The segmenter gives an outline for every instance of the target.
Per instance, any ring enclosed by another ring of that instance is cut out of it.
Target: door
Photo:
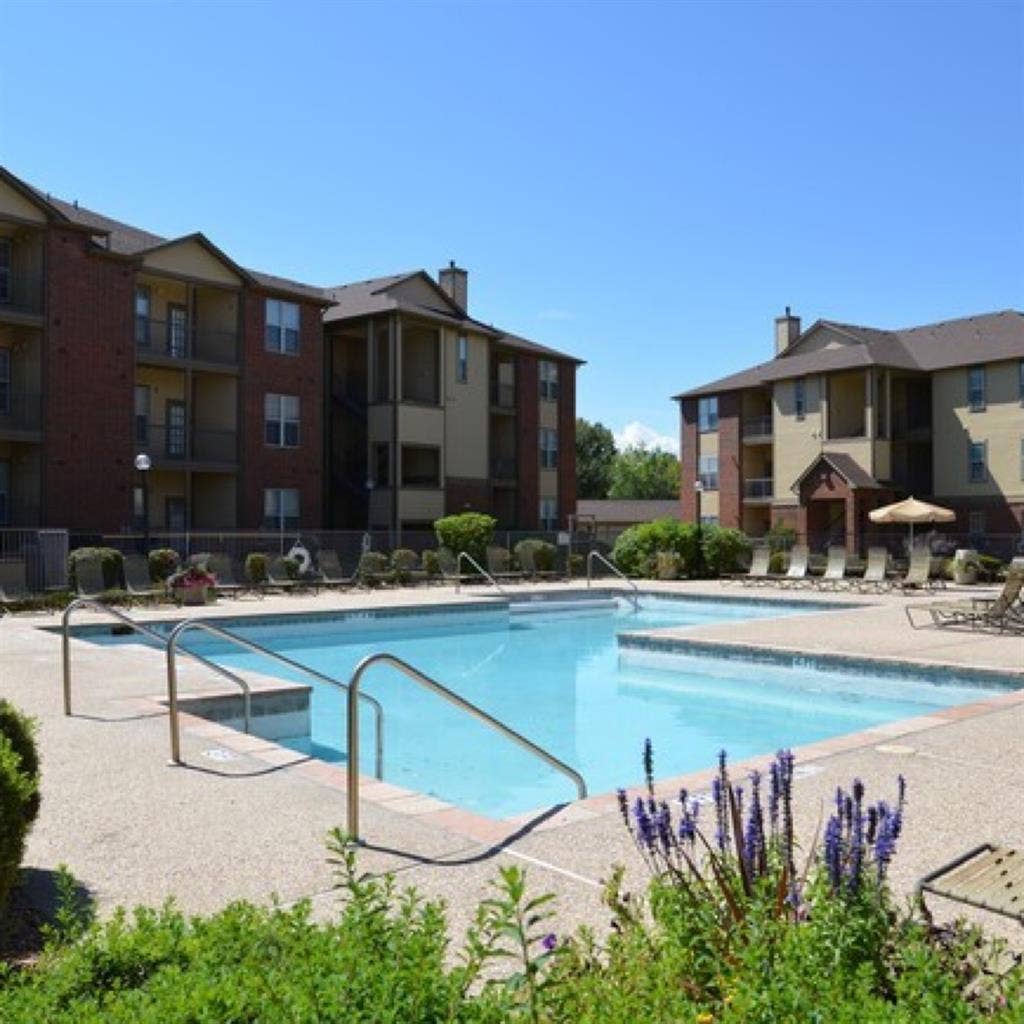
[[[184,459],[186,455],[186,409],[184,401],[178,400],[168,400],[166,404],[166,455],[170,458]]]
[[[168,321],[167,354],[174,358],[185,358],[188,353],[188,312],[186,306],[177,304],[168,304]]]
[[[167,531],[173,533],[184,533],[187,529],[186,503],[184,497],[166,497],[165,502],[165,521]]]

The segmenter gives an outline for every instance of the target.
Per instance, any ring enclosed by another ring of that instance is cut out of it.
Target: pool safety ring
[[[287,557],[294,560],[298,563],[300,576],[308,574],[312,567],[312,558],[308,549],[303,544],[296,542],[288,552]]]

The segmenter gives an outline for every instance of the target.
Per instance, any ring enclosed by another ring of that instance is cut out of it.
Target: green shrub
[[[181,559],[175,550],[168,548],[152,549],[148,555],[148,559],[150,578],[156,582],[164,582],[178,569]]]
[[[39,766],[34,739],[35,724],[5,699],[0,699],[0,920],[11,890],[17,879],[28,833],[39,811]]]
[[[586,569],[586,559],[584,555],[576,552],[569,554],[568,561],[568,572],[571,577],[581,577],[585,575]]]
[[[123,576],[123,554],[116,549],[105,547],[85,547],[72,550],[68,555],[67,566],[69,590],[77,590],[77,565],[82,562],[99,562],[106,590],[115,590],[121,588]]]
[[[390,563],[395,573],[396,579],[404,585],[413,579],[413,574],[420,569],[420,559],[416,552],[410,549],[399,548],[394,550],[391,555]]]
[[[682,565],[682,561],[679,555],[674,551],[658,551],[656,557],[656,577],[661,580],[674,580],[679,578]]]
[[[489,570],[504,573],[509,571],[512,561],[512,556],[506,548],[493,546],[488,549],[486,566]]]
[[[776,575],[781,575],[786,571],[788,560],[786,552],[780,550],[771,552],[769,560],[769,573]]]
[[[267,574],[268,558],[266,554],[261,552],[252,552],[246,556],[245,563],[245,573],[247,578],[250,583],[255,585],[267,582]]]
[[[281,559],[281,565],[290,580],[298,580],[300,577],[300,563],[295,558],[285,557]]]
[[[483,566],[486,556],[486,549],[491,544],[497,522],[493,517],[485,514],[469,512],[442,518],[434,522],[434,529],[439,545],[450,549],[456,556],[464,550]]]
[[[765,535],[765,539],[771,551],[787,551],[797,542],[797,532],[795,528],[784,524],[780,521],[776,521]]]
[[[1006,566],[998,557],[982,554],[977,555],[977,562],[979,571],[978,576],[980,581],[987,582],[992,582],[1004,578]]]
[[[368,551],[361,556],[358,568],[358,572],[361,582],[367,585],[375,585],[393,579],[388,556],[382,552]]]
[[[516,562],[520,569],[525,569],[530,563],[531,555],[534,570],[538,572],[550,572],[555,569],[557,558],[557,548],[553,544],[538,538],[527,538],[517,543],[514,548]]]
[[[649,576],[655,574],[657,567],[657,552],[662,551],[673,552],[680,557],[682,572],[691,573],[696,560],[697,548],[696,528],[694,524],[667,518],[655,522],[640,524],[629,528],[619,535],[612,550],[612,559],[619,569],[628,575],[639,576]]]
[[[8,603],[4,607],[11,612],[58,611],[66,607],[75,596],[67,590],[58,590],[33,595],[26,600]]]
[[[711,525],[702,528],[702,548],[705,571],[708,575],[715,577],[738,572],[744,566],[748,564],[751,550],[751,543],[740,530]]]
[[[421,558],[423,569],[430,576],[437,576],[441,574],[441,570],[439,558],[437,551],[429,549],[422,552]]]

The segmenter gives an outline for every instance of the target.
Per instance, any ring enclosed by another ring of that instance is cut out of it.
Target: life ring
[[[308,549],[300,543],[295,543],[288,552],[287,557],[297,562],[300,575],[305,575],[310,572],[312,565],[312,557]]]

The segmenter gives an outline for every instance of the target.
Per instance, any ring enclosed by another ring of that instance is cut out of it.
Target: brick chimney
[[[441,289],[464,311],[468,311],[468,272],[456,266],[455,261],[450,261],[449,266],[440,270],[438,274],[438,278]]]
[[[800,318],[791,314],[790,306],[786,306],[784,315],[775,319],[775,356],[781,355],[799,336],[801,332],[801,322]]]

